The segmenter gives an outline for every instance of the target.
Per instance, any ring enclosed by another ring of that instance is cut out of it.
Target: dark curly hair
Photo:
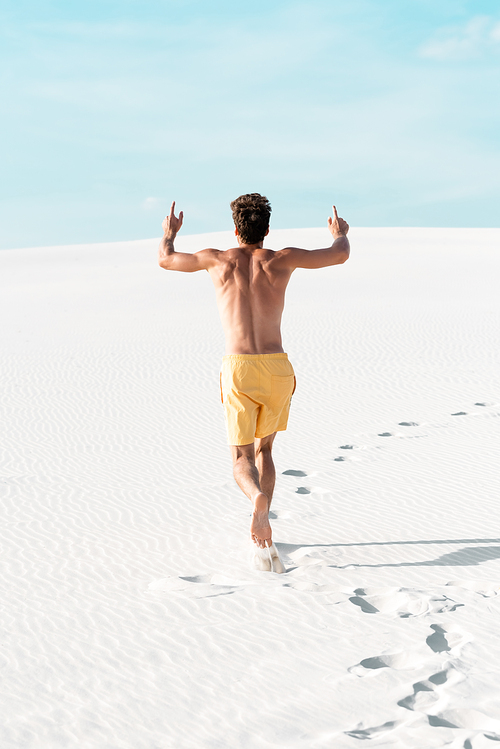
[[[267,198],[257,193],[241,195],[230,203],[234,222],[241,240],[244,244],[257,244],[263,240],[268,230],[271,212],[271,206]]]

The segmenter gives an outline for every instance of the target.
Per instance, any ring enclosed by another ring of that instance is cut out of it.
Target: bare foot
[[[254,509],[251,524],[251,537],[255,544],[261,548],[266,548],[266,542],[271,546],[272,540],[272,532],[269,520],[269,502],[267,496],[262,493],[258,493],[253,499]]]

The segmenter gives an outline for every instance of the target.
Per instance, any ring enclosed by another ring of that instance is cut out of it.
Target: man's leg
[[[275,432],[263,438],[256,438],[254,443],[255,451],[255,463],[258,470],[260,486],[263,492],[268,498],[270,507],[274,491],[276,476],[275,468],[272,457],[272,448],[274,440],[276,436]]]
[[[233,473],[238,486],[251,501],[254,507],[251,524],[251,535],[254,542],[261,548],[266,548],[266,541],[270,546],[272,542],[272,533],[268,518],[269,513],[270,499],[261,487],[259,471],[256,465],[254,443],[246,445],[231,446],[231,453],[233,461]]]

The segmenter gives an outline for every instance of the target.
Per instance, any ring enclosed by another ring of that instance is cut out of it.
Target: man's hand
[[[169,239],[174,239],[179,231],[182,225],[183,221],[183,213],[181,210],[177,218],[174,213],[175,205],[175,200],[171,206],[170,214],[163,219],[162,226],[164,232],[164,236]]]
[[[214,264],[219,251],[210,248],[194,253],[175,252],[174,241],[183,223],[183,214],[182,210],[177,218],[175,215],[175,200],[171,206],[170,214],[163,219],[162,226],[164,235],[160,241],[158,258],[159,266],[167,270],[173,270],[185,272],[193,272],[201,270],[209,270]]]
[[[349,226],[346,221],[338,216],[337,211],[335,206],[332,206],[333,210],[333,220],[330,216],[328,219],[328,227],[330,231],[334,238],[341,236],[346,236],[349,230]]]

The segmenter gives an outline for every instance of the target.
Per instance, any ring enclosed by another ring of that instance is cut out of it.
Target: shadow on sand
[[[342,548],[349,547],[415,545],[415,546],[445,544],[468,544],[465,548],[444,554],[435,559],[411,562],[368,564],[350,563],[346,565],[328,565],[338,569],[367,567],[372,568],[425,566],[475,566],[494,559],[500,559],[500,546],[478,546],[478,544],[500,544],[500,538],[492,538],[490,539],[461,539],[382,542],[340,543],[336,544],[294,544],[280,543],[276,544],[280,552],[289,555],[300,549]]]

